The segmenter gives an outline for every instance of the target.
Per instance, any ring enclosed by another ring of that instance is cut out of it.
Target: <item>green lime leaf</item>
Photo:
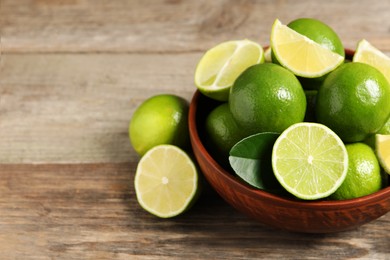
[[[263,132],[246,137],[234,145],[230,151],[229,161],[232,168],[239,177],[249,184],[257,188],[265,190],[271,190],[278,189],[280,186],[273,173],[272,168],[271,157],[273,145],[280,133],[267,132]]]

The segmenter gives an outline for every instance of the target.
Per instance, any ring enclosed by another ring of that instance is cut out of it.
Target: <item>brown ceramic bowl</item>
[[[337,232],[355,228],[376,219],[390,211],[390,185],[383,189],[373,194],[355,199],[339,201],[321,200],[323,201],[303,201],[296,199],[279,196],[252,187],[218,164],[206,148],[203,130],[204,122],[207,115],[217,103],[196,91],[190,104],[189,119],[189,127],[192,147],[196,158],[203,173],[206,179],[222,198],[238,210],[264,224],[280,229],[297,232],[314,233],[324,233]],[[354,52],[346,49],[346,54],[347,58],[351,58]]]

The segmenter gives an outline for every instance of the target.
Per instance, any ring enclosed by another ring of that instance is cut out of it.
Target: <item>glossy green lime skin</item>
[[[223,103],[212,110],[206,119],[205,124],[206,136],[207,140],[207,144],[215,157],[227,164],[230,150],[236,143],[245,137],[244,133],[238,125],[234,119],[230,111],[228,103]]]
[[[155,146],[162,144],[170,144],[178,146],[184,149],[189,148],[189,141],[188,118],[189,105],[186,100],[178,96],[170,94],[161,94],[149,98],[142,103],[135,111],[131,119],[129,126],[129,138],[134,149],[141,157],[150,149]]]
[[[354,62],[344,64],[329,74],[317,94],[316,113],[316,119],[321,123],[325,124],[338,134],[344,142],[357,142],[362,141],[370,135],[375,133],[383,127],[390,114],[390,86],[383,74],[370,65]]]
[[[378,131],[378,134],[389,135],[390,135],[390,115],[388,119],[382,128]]]
[[[301,85],[295,75],[286,69],[278,65],[270,63],[251,66],[239,76],[231,89],[229,99],[229,106],[233,116],[238,124],[248,135],[263,132],[275,132],[280,133],[293,124],[298,122],[302,122],[304,118],[306,109],[306,97]]]
[[[374,152],[368,145],[360,142],[346,145],[348,156],[348,160],[349,164],[346,178],[340,187],[331,196],[331,198],[339,200],[346,199],[351,199],[360,197],[371,194],[381,189],[382,185],[382,178],[378,161]]]

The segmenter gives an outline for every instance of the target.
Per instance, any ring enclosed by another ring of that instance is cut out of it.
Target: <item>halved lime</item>
[[[390,57],[389,57],[382,52],[367,41],[368,40],[362,39],[364,40],[359,41],[356,51],[353,57],[353,62],[360,62],[368,64],[378,69],[386,78],[390,83]]]
[[[138,202],[144,209],[152,214],[162,218],[167,218],[176,216],[182,213],[191,206],[198,193],[198,174],[195,165],[187,154],[176,146],[168,145],[159,145],[149,150],[141,159],[137,167],[134,184]]]
[[[211,98],[221,101],[227,101],[228,99],[230,87],[231,87],[238,76],[249,67],[256,64],[264,62],[264,53],[263,49],[259,44],[249,40],[239,40],[237,41],[228,41],[220,44],[207,51],[198,63],[195,73],[195,84],[200,91],[205,95]]]
[[[375,135],[375,144],[376,154],[378,158],[380,164],[387,173],[390,174],[390,135],[384,135],[379,134]]]
[[[348,156],[345,146],[339,137],[330,129],[322,124],[314,123],[297,123],[286,129],[275,142],[272,153],[272,165],[275,176],[284,188],[289,192],[299,198],[309,200],[324,198],[335,192],[345,179],[348,168]]]
[[[271,36],[271,46],[273,53],[280,64],[288,69],[298,76],[309,78],[314,78],[322,76],[333,70],[340,65],[344,61],[344,57],[330,50],[283,24],[277,19],[276,19],[272,27]]]

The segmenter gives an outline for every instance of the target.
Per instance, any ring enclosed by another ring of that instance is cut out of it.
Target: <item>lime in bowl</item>
[[[228,168],[218,163],[209,150],[206,140],[204,126],[206,117],[219,103],[205,96],[199,90],[194,93],[190,106],[188,119],[191,143],[197,161],[202,172],[209,183],[224,200],[239,211],[268,226],[288,231],[308,233],[327,233],[338,232],[353,229],[372,221],[384,215],[390,211],[390,186],[388,182],[386,187],[369,195],[353,199],[339,200],[326,199],[314,200],[302,200],[289,196],[280,195],[255,188],[238,177]],[[345,49],[346,59],[352,60],[354,51]]]

